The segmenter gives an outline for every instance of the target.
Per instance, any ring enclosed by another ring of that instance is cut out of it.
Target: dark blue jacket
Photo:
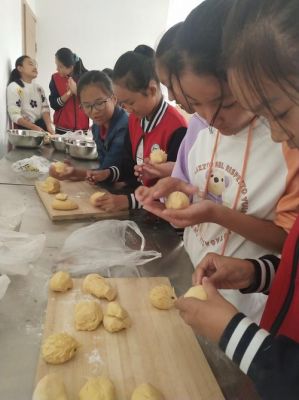
[[[124,140],[128,130],[128,115],[123,109],[118,106],[116,106],[115,110],[109,125],[107,136],[104,141],[100,136],[100,126],[93,124],[92,129],[93,138],[96,143],[99,157],[99,169],[103,170],[108,168],[112,166],[116,166],[120,167],[123,158],[124,146]]]

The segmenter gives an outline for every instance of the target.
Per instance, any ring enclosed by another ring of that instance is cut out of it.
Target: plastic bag
[[[74,131],[67,131],[65,134],[61,135],[65,140],[86,140],[86,135],[83,130],[78,130]]]
[[[3,298],[11,281],[10,280],[7,275],[3,275],[1,276],[0,277],[0,301]]]
[[[26,275],[29,271],[32,263],[36,261],[40,256],[44,248],[46,238],[44,234],[35,235],[7,230],[0,229],[0,274],[17,275]]]
[[[152,250],[148,251],[144,251],[145,243],[145,239],[136,223],[132,221],[108,220],[97,222],[93,224],[75,231],[67,238],[61,251],[57,259],[57,263],[66,266],[67,270],[73,274],[78,274],[96,272],[100,272],[107,268],[114,266],[130,266],[141,265],[153,260],[161,257],[161,253]]]
[[[25,202],[21,198],[17,197],[15,192],[9,189],[5,189],[3,197],[0,204],[0,229],[5,229],[14,230],[18,228],[21,222],[24,213],[26,209]]]
[[[50,163],[46,158],[39,156],[35,156],[21,160],[18,161],[12,164],[12,169],[17,173],[29,179],[35,179],[39,177],[41,175],[48,173],[50,165]]]

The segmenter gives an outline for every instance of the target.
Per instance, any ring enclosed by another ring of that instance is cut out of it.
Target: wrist
[[[220,222],[219,222],[223,217],[223,213],[225,213],[225,207],[222,206],[211,201],[207,201],[207,222],[220,224]]]

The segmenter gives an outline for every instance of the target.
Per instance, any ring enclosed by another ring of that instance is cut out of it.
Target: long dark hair
[[[294,89],[299,95],[299,85],[297,80],[299,73],[299,0],[242,0],[237,2],[232,9],[226,24],[223,37],[223,48],[225,52],[227,68],[233,68],[236,79],[246,82],[246,89],[253,93],[266,107],[273,116],[273,111],[267,100],[264,87],[262,82],[265,78],[277,85],[285,92],[290,99],[298,104],[298,95],[296,99],[290,89]],[[243,96],[250,106],[249,99],[243,91]]]
[[[12,83],[13,82],[17,83],[19,86],[24,87],[24,84],[21,79],[21,75],[17,67],[19,67],[23,66],[24,60],[28,58],[29,59],[30,57],[26,55],[22,55],[22,56],[18,58],[15,62],[15,68],[12,70],[10,75],[8,84]]]
[[[82,59],[74,53],[68,48],[60,48],[56,53],[55,55],[59,62],[68,68],[73,67],[72,78],[73,76],[74,80],[78,80],[87,70],[83,64]]]
[[[78,82],[77,87],[77,93],[79,98],[82,91],[86,86],[92,85],[99,86],[106,95],[111,96],[113,95],[113,91],[112,82],[108,75],[102,71],[94,70],[86,72],[82,75]]]

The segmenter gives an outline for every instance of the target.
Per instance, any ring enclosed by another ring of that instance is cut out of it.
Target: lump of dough
[[[129,328],[131,325],[131,319],[128,317],[124,319],[120,319],[116,317],[105,315],[104,314],[103,323],[104,327],[108,332],[113,333],[117,332],[124,329]]]
[[[69,273],[64,271],[59,271],[54,274],[50,280],[50,289],[53,291],[61,292],[65,292],[73,287],[73,282],[71,277]]]
[[[109,378],[102,376],[98,377],[94,377],[89,379],[80,391],[79,396],[79,400],[116,400],[116,395],[114,386],[112,382]]]
[[[54,374],[50,374],[44,376],[38,383],[34,391],[33,395],[32,400],[69,400],[66,393],[64,384],[62,380],[58,375]]]
[[[109,316],[115,317],[120,319],[124,319],[128,317],[128,313],[118,302],[114,301],[112,302],[110,302],[107,307],[106,312],[105,314]]]
[[[45,341],[42,347],[42,356],[44,360],[48,363],[53,364],[61,364],[69,360],[74,356],[79,345],[78,343],[73,337],[66,333],[57,333],[49,336]]]
[[[66,193],[63,193],[61,192],[55,195],[55,199],[63,201],[67,200],[68,196]]]
[[[56,199],[55,198],[52,204],[52,208],[56,210],[64,210],[68,211],[71,210],[78,209],[78,204],[74,201],[71,199],[67,199],[64,201]]]
[[[182,209],[187,207],[191,204],[190,203],[188,196],[184,193],[179,191],[174,191],[176,192],[172,192],[167,198],[165,202],[165,205],[167,209]]]
[[[159,309],[165,310],[170,309],[173,305],[176,298],[174,291],[174,290],[171,286],[167,285],[158,285],[151,289],[149,296],[151,304],[155,307]]]
[[[103,277],[98,274],[90,274],[85,277],[85,278],[82,285],[82,288],[84,292],[91,294],[98,298],[104,298],[108,300],[109,301],[111,301],[115,299],[117,294],[116,289],[110,285],[108,281],[106,281]]]
[[[65,163],[59,161],[57,162],[56,162],[53,164],[56,172],[59,173],[63,173],[65,171],[66,167]]]
[[[205,301],[203,300],[207,300],[207,294],[202,285],[198,285],[191,287],[184,295],[184,297],[193,297]]]
[[[163,163],[167,161],[167,156],[166,152],[160,149],[154,149],[150,154],[150,161],[153,163],[158,164]]]
[[[75,326],[77,330],[86,331],[92,331],[96,329],[103,320],[103,314],[102,310],[100,306],[97,302],[93,301],[82,301],[75,305]]]
[[[144,383],[136,387],[131,397],[131,400],[165,400],[165,398],[160,391],[155,388],[154,386],[149,383]]]
[[[105,192],[98,191],[94,193],[90,196],[90,200],[89,198],[91,204],[94,206],[96,205],[96,200],[106,194],[106,192]]]
[[[49,193],[50,194],[55,194],[59,192],[60,192],[60,183],[57,179],[50,176],[46,178],[46,180],[41,183],[41,189],[45,192]]]

